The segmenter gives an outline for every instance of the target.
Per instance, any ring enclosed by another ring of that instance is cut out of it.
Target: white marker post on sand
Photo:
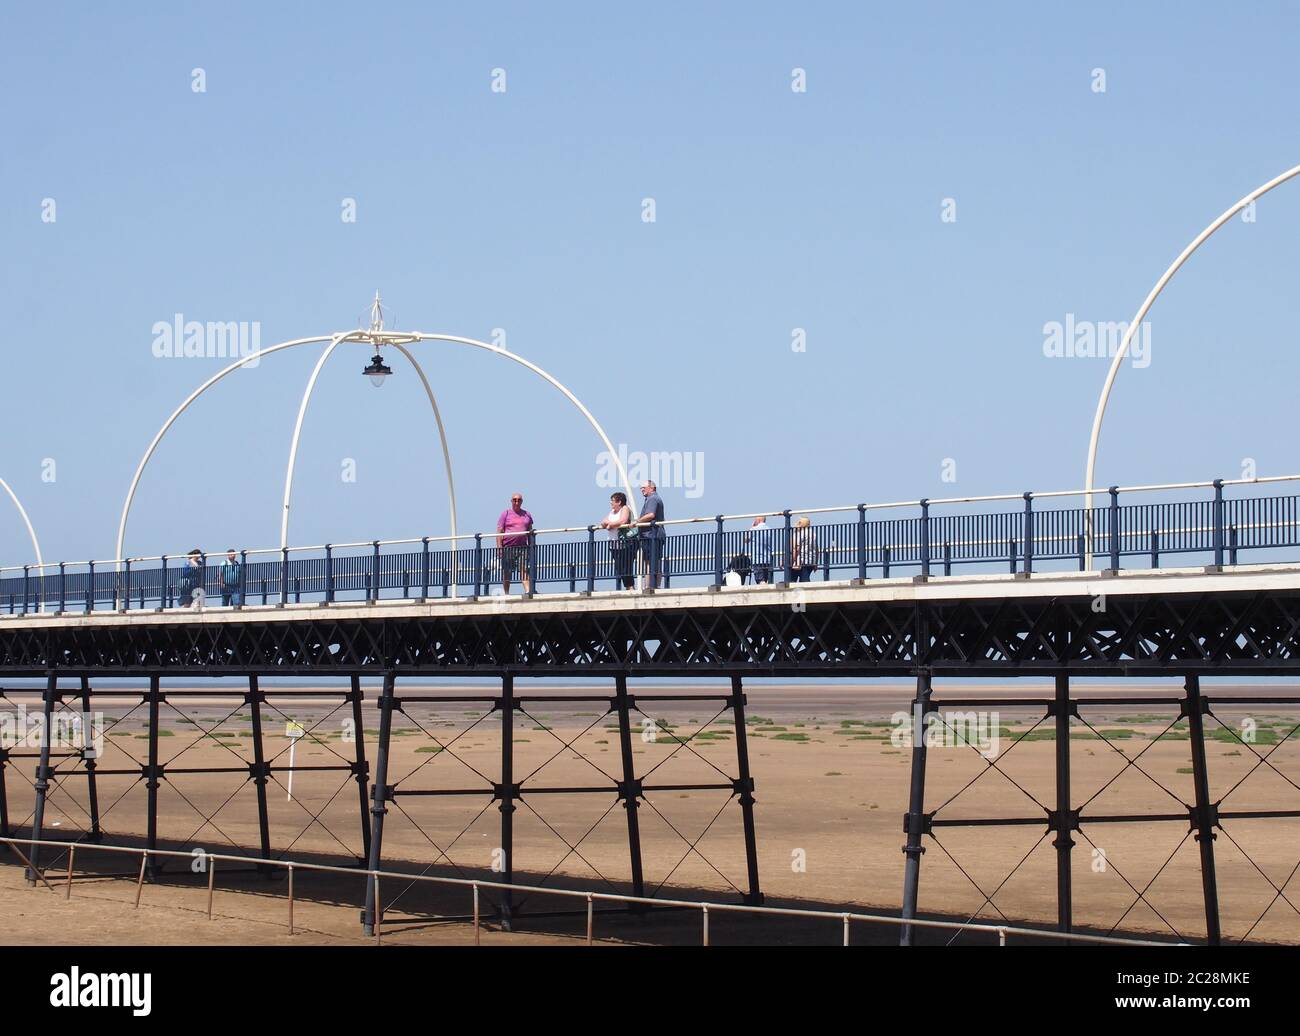
[[[294,758],[297,741],[305,735],[305,730],[300,723],[291,720],[286,723],[285,736],[291,740],[288,768],[289,772],[287,784],[287,801],[292,801],[292,787],[294,771]]]

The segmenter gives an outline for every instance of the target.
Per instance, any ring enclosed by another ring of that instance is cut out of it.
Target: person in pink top
[[[532,594],[532,582],[528,564],[528,554],[529,534],[534,526],[532,515],[523,508],[523,495],[515,492],[512,496],[510,506],[500,514],[497,525],[497,546],[501,567],[503,592],[507,595],[510,591],[511,579],[516,571],[520,572],[524,593]]]

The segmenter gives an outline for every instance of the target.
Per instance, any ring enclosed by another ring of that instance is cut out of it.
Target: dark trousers
[[[631,589],[635,585],[634,570],[636,547],[633,542],[623,541],[615,541],[611,546],[611,553],[615,567],[616,582],[626,589]]]

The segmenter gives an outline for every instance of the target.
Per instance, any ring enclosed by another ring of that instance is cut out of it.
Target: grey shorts
[[[503,578],[511,578],[517,573],[521,566],[526,567],[527,555],[527,546],[504,546],[500,548],[500,561]]]

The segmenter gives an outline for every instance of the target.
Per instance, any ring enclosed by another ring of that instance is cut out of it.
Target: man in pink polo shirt
[[[524,593],[532,593],[532,583],[528,565],[528,534],[533,528],[533,517],[523,506],[522,493],[514,493],[512,497],[510,506],[501,513],[497,525],[497,546],[501,567],[503,592],[507,595],[510,591],[511,579],[516,570],[520,570]]]

